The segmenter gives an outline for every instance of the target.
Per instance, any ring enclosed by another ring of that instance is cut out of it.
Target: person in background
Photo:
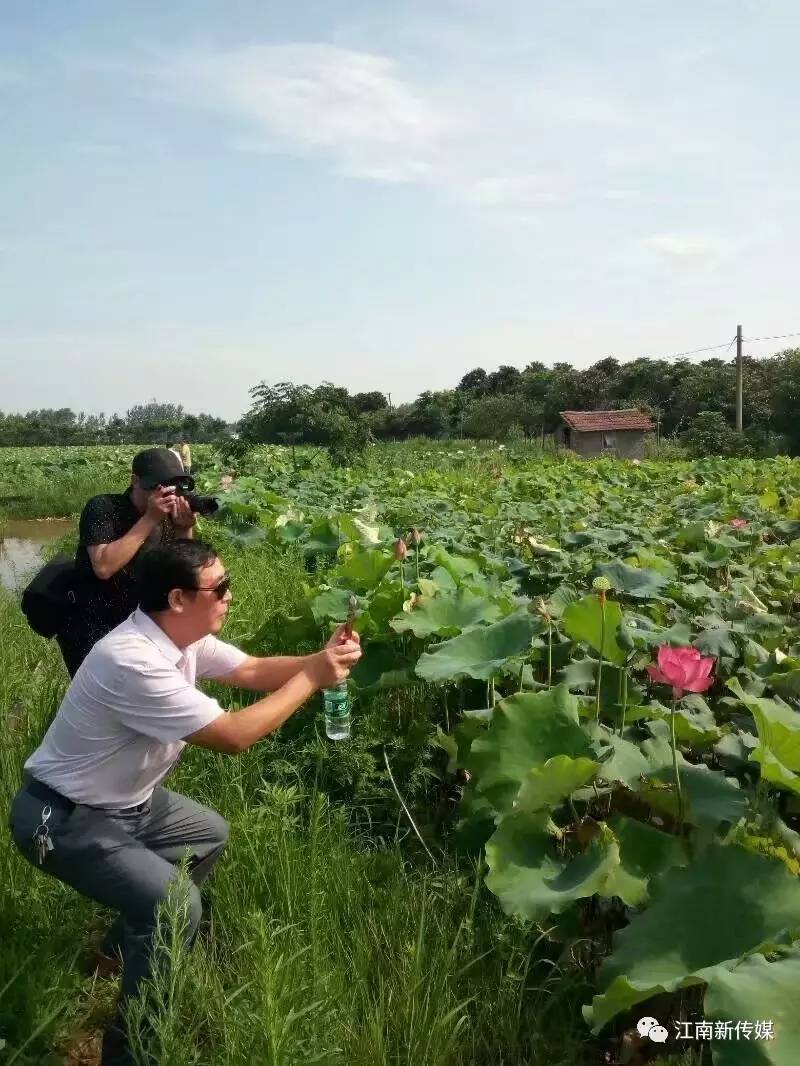
[[[191,473],[192,461],[190,445],[188,440],[185,436],[182,437],[180,442],[179,453],[184,469],[186,473]]]
[[[25,763],[23,783],[12,803],[10,822],[14,844],[29,862],[85,896],[120,913],[104,944],[121,956],[123,967],[119,1013],[104,1036],[101,1066],[127,1066],[133,1062],[125,1020],[125,1006],[158,964],[153,945],[159,907],[176,881],[178,864],[188,855],[183,945],[193,945],[202,913],[199,887],[219,858],[227,840],[229,825],[218,813],[162,786],[188,743],[229,755],[241,754],[278,727],[317,691],[343,681],[361,656],[358,636],[341,625],[321,651],[310,655],[266,658],[250,656],[217,638],[231,603],[230,580],[214,549],[200,540],[183,540],[145,552],[139,566],[140,608],[92,647],[43,740]],[[201,679],[212,679],[234,688],[270,694],[233,713],[195,687]]]
[[[75,558],[75,601],[56,636],[69,676],[73,677],[93,645],[132,613],[138,603],[134,567],[142,551],[168,540],[192,538],[195,521],[189,502],[174,493],[180,483],[190,490],[193,486],[192,478],[185,474],[180,458],[167,448],[154,448],[139,452],[133,459],[131,483],[125,493],[97,495],[88,501],[81,514],[79,524],[79,542]]]

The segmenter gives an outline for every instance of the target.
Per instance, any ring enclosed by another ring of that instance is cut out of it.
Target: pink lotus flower
[[[407,557],[407,547],[405,542],[401,536],[394,544],[394,552],[395,558],[401,562]]]
[[[646,668],[652,681],[672,686],[673,696],[677,701],[687,692],[701,693],[710,688],[715,679],[710,675],[715,662],[715,657],[703,657],[695,647],[682,647],[674,648],[663,644],[658,649],[657,665],[652,664]]]
[[[232,476],[225,474],[220,479],[220,484],[221,488],[226,489],[230,488],[234,480]]]
[[[746,528],[748,524],[746,520],[742,518],[733,518],[729,523],[732,528],[736,530],[741,530]]]

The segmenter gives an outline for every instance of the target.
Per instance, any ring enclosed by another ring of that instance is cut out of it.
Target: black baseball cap
[[[136,454],[132,463],[132,472],[139,477],[141,487],[146,490],[154,488],[160,485],[173,485],[182,487],[187,491],[192,491],[195,485],[194,478],[190,475],[185,473],[181,460],[174,452],[166,448],[154,448],[144,450]]]

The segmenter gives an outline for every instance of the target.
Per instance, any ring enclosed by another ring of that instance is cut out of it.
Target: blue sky
[[[800,330],[797,251],[800,238],[800,112],[795,70],[800,34],[800,6],[790,0],[674,0],[566,0],[561,5],[501,0],[294,3],[40,0],[35,4],[3,4],[0,38],[0,117],[3,195],[0,200],[0,410],[67,405],[82,411],[122,411],[153,396],[235,418],[258,380],[333,381],[355,389],[383,389],[398,403],[426,388],[449,388],[473,366],[566,360],[582,366],[606,356],[660,355],[729,340],[740,320],[748,337]],[[767,354],[782,344],[759,343],[751,354]]]

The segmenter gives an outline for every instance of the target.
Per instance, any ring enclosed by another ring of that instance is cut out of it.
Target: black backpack
[[[57,555],[39,571],[24,591],[21,600],[21,608],[31,628],[42,636],[50,638],[60,633],[63,629],[77,603],[77,577],[74,558],[64,555]]]

